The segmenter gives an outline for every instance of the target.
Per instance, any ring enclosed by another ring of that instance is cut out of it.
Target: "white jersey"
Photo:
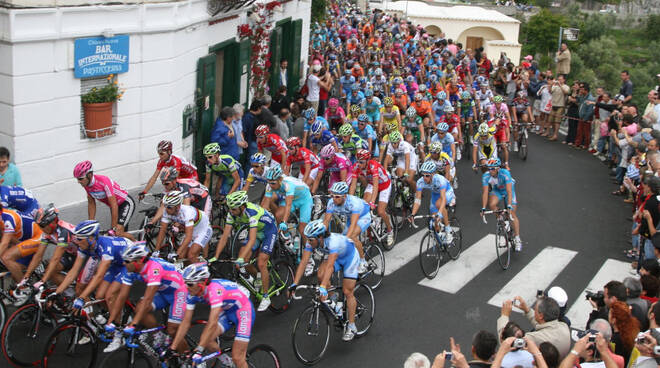
[[[480,89],[475,92],[475,97],[479,102],[480,107],[482,111],[485,110],[490,107],[492,99],[494,96],[491,90],[487,88],[486,92],[482,92],[481,89]]]
[[[171,215],[164,211],[163,216],[161,221],[164,223],[169,223],[174,222],[186,226],[186,227],[191,226],[197,227],[199,225],[204,226],[208,226],[209,221],[206,214],[192,206],[181,204],[179,211],[175,215]]]

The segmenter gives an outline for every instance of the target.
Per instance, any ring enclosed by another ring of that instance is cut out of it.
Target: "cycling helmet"
[[[479,85],[482,85],[485,81],[486,83],[486,79],[485,77],[480,75],[481,76],[476,77],[476,80]]]
[[[440,123],[437,127],[438,131],[443,132],[447,132],[449,129],[449,125],[447,123],[443,122],[444,123]]]
[[[446,105],[443,107],[443,111],[446,112],[453,112],[454,110],[454,108],[450,105]]]
[[[343,195],[347,194],[349,189],[348,184],[347,185],[345,181],[340,181],[335,183],[334,183],[330,189],[330,192],[334,194]]]
[[[389,134],[389,141],[392,143],[397,143],[401,141],[402,140],[402,136],[400,132],[395,130]]]
[[[490,168],[494,168],[495,167],[499,168],[501,166],[501,162],[499,158],[492,158],[487,161],[486,166]]]
[[[369,120],[369,119],[368,115],[363,113],[364,114],[360,114],[357,119],[358,119],[358,122],[368,122]]]
[[[204,146],[203,150],[203,154],[206,156],[207,155],[220,154],[221,150],[219,144],[214,142],[215,143],[210,143]],[[261,127],[263,127],[268,128],[264,125],[262,125],[257,128],[257,130]],[[268,134],[267,133],[267,132],[263,134],[264,135]]]
[[[163,168],[160,173],[159,177],[162,183],[163,182],[170,182],[176,180],[178,177],[178,170],[174,167],[163,167]]]
[[[260,125],[255,129],[255,135],[258,137],[264,137],[270,133],[270,128],[266,125],[262,125],[264,124]]]
[[[403,94],[403,90],[400,88],[396,88],[395,90],[395,94],[398,96],[402,95]]]
[[[447,97],[447,95],[445,91],[441,91],[436,94],[436,98],[439,100],[445,100]]]
[[[173,207],[182,204],[184,199],[184,193],[178,190],[174,190],[169,192],[163,197],[162,203],[167,207]]]
[[[364,93],[365,97],[373,97],[373,90],[369,89],[367,89]]]
[[[250,159],[251,164],[265,164],[267,159],[265,155],[259,152],[253,154]]]
[[[316,117],[316,112],[314,108],[310,108],[306,110],[305,110],[303,114],[303,115],[306,120],[310,120]]]
[[[436,74],[432,74],[429,76],[429,80],[432,82],[437,82],[438,77],[437,76]]]
[[[302,143],[301,142],[300,138],[296,136],[292,136],[287,139],[286,144],[289,149],[294,149],[292,148],[300,147]]]
[[[334,157],[336,152],[334,147],[332,144],[328,144],[322,148],[319,154],[320,154],[321,158],[323,158]]]
[[[360,86],[356,83],[351,86],[351,91],[355,92],[360,90]]]
[[[353,128],[350,123],[346,123],[342,125],[341,125],[338,131],[338,135],[341,136],[351,136],[353,133]]]
[[[351,75],[351,70],[349,69],[345,69],[344,74],[348,76],[349,75]]]
[[[403,79],[400,77],[395,77],[393,80],[393,84],[396,85],[402,84],[403,83]]]
[[[415,93],[414,97],[415,101],[421,101],[423,99],[423,95],[420,93]]]
[[[163,140],[159,142],[157,146],[157,152],[166,151],[172,151],[172,142],[167,140]]]
[[[497,96],[494,96],[493,100],[495,103],[499,103],[503,102],[503,97],[499,95],[495,95]]]
[[[517,95],[520,97],[527,97],[528,95],[526,90],[522,89],[523,90],[518,91]]]
[[[124,249],[121,256],[124,261],[134,261],[139,260],[147,256],[149,253],[148,249],[145,247],[144,243],[140,243],[136,244],[130,245]]]
[[[312,124],[310,128],[310,132],[314,135],[321,133],[321,132],[323,128],[323,122],[317,119]]]
[[[305,226],[303,234],[308,238],[316,238],[326,233],[327,230],[324,224],[322,219],[319,219],[312,221]]]
[[[364,149],[358,149],[356,153],[356,158],[359,160],[368,160],[371,158],[371,154],[368,150]]]
[[[422,173],[434,173],[437,169],[436,165],[433,161],[429,160],[425,162],[424,162],[421,167],[420,170]]]
[[[72,232],[74,236],[85,237],[98,236],[100,225],[97,221],[93,220],[85,220],[77,225]]]
[[[470,94],[468,91],[463,91],[461,94],[461,98],[464,99],[469,99],[471,95]]]
[[[359,105],[355,104],[351,106],[351,115],[353,116],[357,116],[359,115],[361,111],[361,107]]]
[[[206,263],[195,263],[191,264],[184,269],[182,273],[182,277],[185,283],[193,283],[205,281],[211,277],[208,267]]]
[[[410,119],[414,118],[417,114],[416,110],[415,108],[411,106],[406,111],[406,117],[408,117]]]
[[[374,72],[375,75],[377,76],[381,76],[383,72],[381,68],[377,68]],[[377,62],[373,63],[376,64],[377,64]]]
[[[406,81],[409,83],[411,83],[415,81],[415,78],[412,76],[408,76],[407,78],[406,76]]]
[[[419,92],[423,92],[422,93],[426,91],[427,90],[427,86],[424,84],[420,84],[419,87]]]
[[[359,78],[359,84],[363,84],[368,82],[367,78],[363,76]]]
[[[45,227],[54,221],[58,221],[58,211],[51,202],[47,208],[43,208],[38,211],[34,218],[35,222],[41,227]]]
[[[282,170],[280,165],[275,165],[267,170],[264,176],[266,180],[278,180],[281,176],[282,178]]]
[[[84,177],[89,173],[93,171],[93,167],[91,161],[87,160],[77,164],[74,168],[73,172],[73,176],[76,178],[80,178]]]
[[[432,153],[441,153],[442,151],[442,144],[439,142],[432,142],[429,148],[429,152]]]
[[[328,107],[333,108],[334,108],[338,107],[339,103],[337,99],[335,98],[331,98],[328,102]]]
[[[488,88],[489,86],[488,82],[487,81],[483,81],[485,82],[480,83],[480,87],[483,88]]]
[[[393,106],[393,101],[391,97],[386,97],[383,99],[383,103],[385,107],[388,107]]]
[[[226,198],[226,202],[229,208],[231,209],[239,207],[247,203],[248,199],[248,196],[246,191],[237,191],[230,193]]]
[[[489,131],[489,127],[487,123],[481,123],[478,127],[478,134],[482,136],[484,136],[488,135]]]

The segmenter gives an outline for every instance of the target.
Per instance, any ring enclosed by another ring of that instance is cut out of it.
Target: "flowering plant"
[[[111,74],[106,78],[107,84],[101,88],[94,87],[88,92],[81,96],[81,100],[83,104],[102,103],[109,102],[113,102],[121,99],[125,91],[124,89],[120,89],[118,82],[115,75]]]

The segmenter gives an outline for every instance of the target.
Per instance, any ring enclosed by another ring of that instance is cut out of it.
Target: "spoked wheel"
[[[369,268],[366,273],[360,275],[359,280],[373,289],[377,289],[381,284],[384,276],[385,268],[385,258],[383,252],[378,245],[373,243],[366,246],[364,250],[365,259]]]
[[[95,366],[98,352],[98,345],[95,333],[86,326],[81,326],[74,323],[67,322],[57,327],[48,338],[42,356],[41,368],[54,367],[64,367],[74,361],[77,367],[91,368]]]
[[[437,275],[442,257],[440,253],[440,249],[437,245],[436,239],[434,239],[433,232],[429,231],[423,236],[421,241],[419,259],[422,271],[428,279],[433,279]]]
[[[38,365],[41,359],[44,345],[48,337],[55,326],[56,322],[55,317],[42,310],[35,304],[27,304],[17,310],[9,317],[3,330],[1,340],[3,353],[5,357],[12,365],[25,367]]]
[[[290,301],[288,290],[289,285],[293,284],[294,274],[292,267],[284,260],[280,260],[275,263],[270,271],[270,279],[271,285],[275,286],[276,289],[280,289],[278,292],[270,297],[271,301],[270,310],[276,313],[281,313],[288,309]]]
[[[497,228],[496,239],[496,250],[499,262],[501,267],[505,270],[509,267],[510,263],[511,249],[511,245],[507,237],[506,230],[499,224]]]
[[[451,243],[443,245],[447,253],[452,260],[458,259],[462,250],[462,233],[460,224],[457,218],[453,217],[449,222],[452,229],[453,235],[453,239]]]
[[[526,160],[528,152],[528,144],[527,137],[525,133],[526,132],[520,132],[518,152],[519,156],[522,160]]]
[[[262,344],[254,347],[249,350],[247,354],[247,363],[250,368],[277,368],[282,367],[277,353],[272,347]]]
[[[134,349],[123,347],[106,356],[100,363],[99,368],[116,368],[120,367],[133,368],[153,368],[156,366],[149,357],[140,349]]]
[[[238,259],[239,252],[242,246],[247,243],[249,232],[249,226],[242,226],[234,231],[232,238],[230,252],[230,257],[233,259]]]
[[[364,284],[360,284],[355,287],[354,294],[357,303],[356,310],[355,322],[357,329],[356,337],[360,337],[367,333],[373,322],[375,311],[375,301],[372,289]]]
[[[292,338],[293,348],[297,359],[302,363],[306,365],[312,365],[318,362],[322,358],[326,351],[329,343],[331,325],[328,313],[324,311],[318,306],[310,305],[301,314],[295,322],[293,327]]]

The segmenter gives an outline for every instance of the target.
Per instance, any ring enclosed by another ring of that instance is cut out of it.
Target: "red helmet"
[[[356,151],[356,156],[358,160],[368,160],[371,158],[371,154],[368,150],[364,149],[360,149]]]
[[[289,149],[292,149],[296,147],[300,147],[302,145],[301,140],[299,137],[295,136],[292,136],[287,139],[286,144]]]
[[[266,125],[259,125],[255,130],[255,135],[258,137],[262,137],[268,135],[270,132],[270,130],[268,126]]]
[[[167,151],[171,152],[172,150],[172,142],[167,140],[163,140],[158,143],[157,150],[159,152],[163,151]]]

